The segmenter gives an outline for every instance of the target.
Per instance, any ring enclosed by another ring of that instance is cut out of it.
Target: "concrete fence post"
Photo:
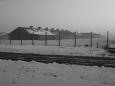
[[[60,37],[61,34],[59,30],[59,46],[61,45],[60,41],[61,42],[60,38],[61,36]]]
[[[1,34],[0,32],[0,45],[2,40]]]
[[[92,40],[93,36],[92,38],[93,35],[91,31],[91,36],[90,43],[90,47],[92,47]]]
[[[107,31],[107,49],[109,46],[109,31]]]
[[[99,42],[97,42],[97,48],[99,48]]]
[[[77,39],[76,35],[77,36],[75,31],[75,48],[76,46],[76,37]]]
[[[34,32],[33,30],[32,39],[32,45],[34,45]]]
[[[45,46],[47,46],[47,32],[45,32]]]
[[[9,33],[9,37],[10,45],[12,44],[12,37]]]
[[[23,43],[23,41],[21,37],[21,46]]]

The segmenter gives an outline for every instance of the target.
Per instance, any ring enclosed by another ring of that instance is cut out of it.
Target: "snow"
[[[5,60],[0,60],[0,86],[115,86],[115,70],[114,68],[110,68],[91,66],[85,66],[71,65],[67,65],[55,63],[46,64],[32,61],[32,62],[17,61]],[[46,46],[41,46],[33,45],[35,46],[29,45],[2,45],[1,43],[0,48],[0,52],[9,52],[28,53],[46,54],[71,55],[93,55],[106,54],[106,51],[102,50],[104,49],[85,47],[72,47]]]
[[[107,55],[107,52],[105,50],[98,48],[96,48],[92,47],[94,48],[86,47],[64,47],[60,46],[62,47],[56,46],[47,46],[33,45],[35,46],[29,45],[2,45],[1,43],[0,48],[0,52],[10,52],[25,53],[29,53],[42,54],[46,54],[53,55],[51,54],[56,55],[72,55],[87,56],[85,55],[90,56],[96,56],[103,55],[103,54]]]
[[[100,67],[92,66],[93,67],[87,66],[69,65],[59,64],[55,63],[51,64],[45,64],[32,61],[33,62],[16,61],[18,62],[13,61],[10,61],[0,60],[0,86],[115,86],[115,69],[111,68]]]
[[[35,29],[35,30],[30,29],[26,29],[28,33],[29,32],[31,34],[42,35],[46,35],[47,32],[47,35],[56,35],[48,31],[44,30],[40,29],[42,30]]]

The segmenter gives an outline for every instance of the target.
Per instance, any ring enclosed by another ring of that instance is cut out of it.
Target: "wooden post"
[[[76,31],[75,33],[75,48],[76,46]]]
[[[22,39],[21,37],[21,46],[23,44]]]
[[[45,46],[47,46],[47,32],[45,32]]]
[[[10,38],[10,46],[12,44],[12,40]]]
[[[107,31],[107,49],[109,46],[109,31]]]
[[[97,48],[99,48],[99,42],[97,42]]]
[[[60,45],[60,30],[59,32],[59,47]]]
[[[90,47],[92,47],[92,31],[91,33],[91,38],[90,43]]]
[[[11,35],[9,34],[10,46],[12,44]]]
[[[33,34],[31,34],[31,39],[32,37],[31,41],[32,39],[32,45],[34,45],[34,30],[33,26],[30,26],[30,28],[33,32]]]
[[[32,39],[32,45],[34,45],[34,32],[33,30]]]
[[[1,43],[1,39],[2,41],[1,36],[1,32],[0,35],[0,45]]]

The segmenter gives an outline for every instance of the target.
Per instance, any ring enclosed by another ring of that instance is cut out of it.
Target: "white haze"
[[[115,1],[113,0],[19,0],[0,0],[0,30],[3,31],[7,32],[12,30],[14,29],[18,26],[27,26],[32,25],[36,27],[39,26],[47,27],[52,28],[50,27],[58,28],[63,29],[61,28],[68,29],[73,31],[86,32],[96,32],[105,33],[106,31],[110,31],[112,36],[113,34],[114,36],[115,29],[114,31],[115,23],[114,25],[115,19]]]

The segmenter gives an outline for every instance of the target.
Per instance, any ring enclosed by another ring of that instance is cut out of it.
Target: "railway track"
[[[40,62],[45,63],[52,63],[54,62],[62,64],[71,64],[69,65],[74,64],[78,65],[93,66],[97,66],[101,67],[102,66],[115,68],[115,58],[114,56],[110,57],[111,56],[106,57],[102,56],[96,57],[98,56],[76,56],[60,55],[46,55],[36,54],[28,53],[24,54],[26,53],[22,53],[6,52],[0,52],[0,59],[9,60],[13,60],[15,61],[20,60],[29,62],[32,61]]]

